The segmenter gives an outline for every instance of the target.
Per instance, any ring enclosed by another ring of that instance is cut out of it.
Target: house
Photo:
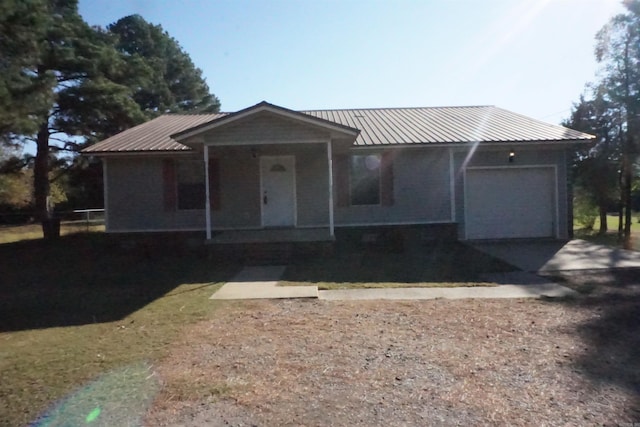
[[[100,157],[104,166],[104,190],[107,232],[143,232],[196,231],[213,240],[240,233],[252,239],[273,236],[283,239],[332,239],[337,228],[420,225],[453,227],[458,239],[568,238],[571,228],[571,192],[568,179],[568,163],[573,145],[593,141],[592,135],[535,120],[494,106],[359,109],[296,111],[264,102],[234,113],[179,115],[164,115],[84,149],[83,154]]]

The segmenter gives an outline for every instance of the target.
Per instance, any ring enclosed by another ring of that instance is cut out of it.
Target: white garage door
[[[466,213],[466,239],[530,238],[555,236],[555,218],[556,214],[555,197],[555,173],[553,168],[544,167],[527,168],[467,169],[465,187]]]

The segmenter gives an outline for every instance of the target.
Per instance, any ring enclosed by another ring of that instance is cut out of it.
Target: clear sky
[[[236,111],[264,100],[291,109],[312,109],[468,105],[494,105],[556,124],[569,115],[572,103],[578,99],[588,81],[593,81],[597,66],[593,55],[595,34],[612,16],[624,10],[619,0],[312,0],[80,0],[80,13],[90,25],[105,26],[129,14],[140,13],[147,21],[160,25],[176,39],[203,73],[213,93],[220,98],[223,111]]]

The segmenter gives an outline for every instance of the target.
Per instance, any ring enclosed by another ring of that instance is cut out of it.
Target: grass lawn
[[[366,288],[417,287],[495,286],[495,283],[481,281],[481,274],[514,271],[514,267],[461,243],[455,242],[435,242],[408,249],[400,254],[373,248],[359,248],[352,245],[338,245],[336,257],[308,260],[288,266],[280,285],[287,286],[315,285],[321,289]]]
[[[154,364],[165,354],[187,324],[211,317],[218,304],[208,298],[223,282],[238,271],[239,265],[219,265],[190,253],[180,254],[174,247],[158,248],[154,254],[136,249],[122,249],[122,245],[102,233],[69,234],[54,242],[31,240],[0,244],[2,271],[0,278],[0,370],[0,425],[14,426],[28,424],[52,404],[91,380],[109,372],[119,372],[125,383],[111,384],[121,400],[140,394],[131,390],[123,393],[128,380],[146,378],[145,368]],[[89,411],[97,408],[81,407],[84,416],[75,421],[68,421],[63,425],[83,425]],[[118,425],[118,419],[112,419],[112,425]]]
[[[40,239],[43,237],[42,232],[42,226],[38,223],[33,224],[10,226],[0,226],[0,244],[16,242],[24,240]],[[82,221],[70,221],[61,223],[61,235],[67,235],[80,232],[104,232],[104,224],[88,224]]]
[[[620,247],[621,245],[618,239],[617,231],[618,229],[618,215],[607,215],[607,223],[608,231],[605,235],[598,234],[599,220],[597,220],[593,230],[584,229],[580,224],[574,223],[574,237],[613,247]],[[638,220],[638,216],[636,213],[633,217],[631,226],[632,246],[634,250],[640,251],[640,223]]]
[[[0,425],[26,425],[45,412],[54,426],[56,415],[80,425],[92,417],[111,417],[107,424],[118,425],[143,415],[152,401],[186,400],[226,393],[227,384],[175,379],[161,384],[150,377],[188,326],[198,321],[213,319],[221,303],[207,298],[242,267],[234,262],[217,263],[188,248],[170,240],[126,240],[99,232],[87,233],[67,228],[59,241],[47,242],[39,237],[39,226],[12,227],[0,245],[0,258],[4,261],[0,284],[0,370]],[[323,288],[417,286],[492,286],[478,281],[480,274],[514,270],[510,266],[460,243],[435,243],[401,253],[390,253],[379,248],[339,245],[335,257],[304,259],[287,268],[283,284],[316,284]],[[125,418],[113,418],[116,413]],[[105,394],[116,397],[104,399]]]

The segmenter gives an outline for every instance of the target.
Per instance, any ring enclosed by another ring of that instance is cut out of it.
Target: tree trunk
[[[631,223],[632,219],[631,214],[631,198],[632,174],[631,165],[629,159],[629,154],[623,155],[623,186],[622,203],[624,211],[623,249],[632,249],[631,244]]]
[[[46,121],[42,123],[38,132],[36,141],[37,147],[34,166],[34,188],[35,210],[36,219],[43,223],[43,232],[45,235],[45,224],[50,220],[50,213],[48,208],[49,184],[48,171],[49,173],[49,135],[48,124]]]
[[[607,219],[607,207],[605,206],[599,206],[599,219],[600,223],[599,230],[599,234],[603,235],[604,233],[605,235],[608,230]]]

